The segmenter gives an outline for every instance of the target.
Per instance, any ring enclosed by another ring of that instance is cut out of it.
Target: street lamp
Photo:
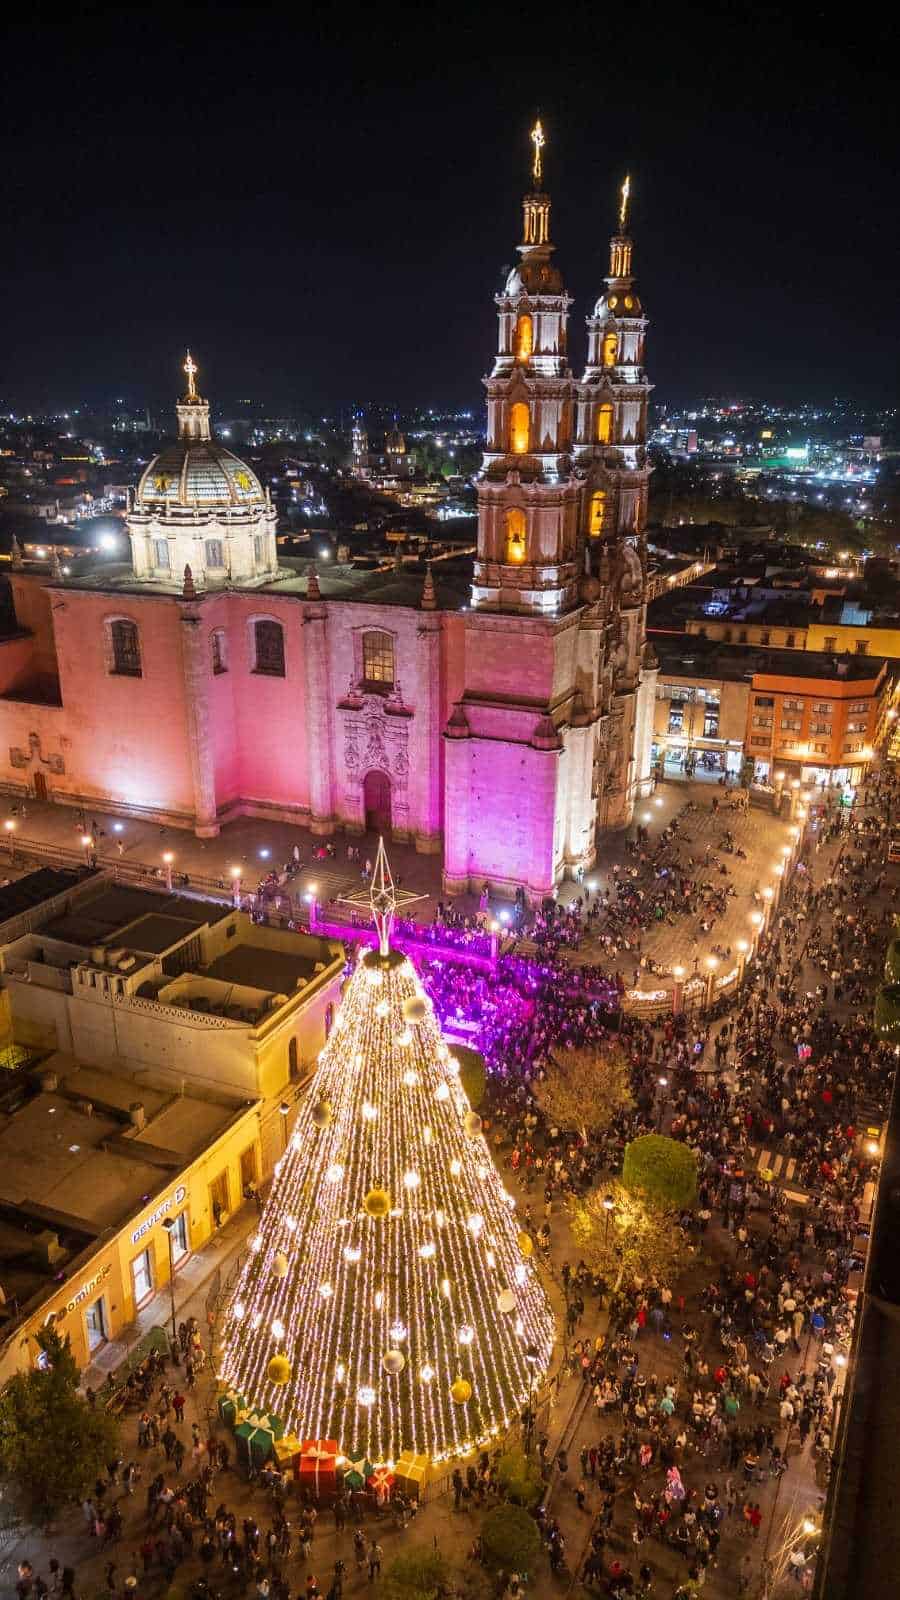
[[[238,908],[240,904],[242,877],[242,870],[240,866],[232,866],[230,869],[230,876],[232,880],[233,898],[234,907]]]
[[[288,1131],[287,1120],[290,1110],[290,1106],[286,1101],[282,1101],[279,1106],[279,1113],[282,1119],[283,1133],[283,1152],[286,1151],[287,1145]]]
[[[658,1085],[661,1092],[658,1095],[658,1131],[662,1130],[663,1117],[664,1113],[664,1101],[665,1091],[668,1085],[668,1079],[665,1075],[658,1078]]]
[[[177,1340],[175,1290],[174,1232],[176,1225],[175,1218],[164,1218],[162,1224],[166,1232],[168,1242],[169,1258],[169,1278],[173,1349],[177,1349]]]
[[[719,959],[711,955],[706,958],[706,963],[708,970],[706,986],[706,1005],[708,1009],[711,1006],[713,997],[715,973],[719,965]]]
[[[685,968],[680,964],[675,964],[672,969],[674,983],[673,988],[673,1015],[681,1012],[683,1008],[683,982],[685,974]]]
[[[604,1197],[603,1206],[606,1213],[605,1222],[604,1245],[608,1246],[609,1228],[612,1214],[615,1209],[615,1202],[614,1197],[608,1194]]]
[[[15,820],[11,819],[6,819],[4,823],[4,828],[7,834],[10,862],[14,861],[14,837],[16,826]]]
[[[167,851],[163,853],[162,860],[165,867],[165,876],[167,892],[172,893],[173,889],[173,881],[172,868],[175,857],[173,851]]]
[[[93,848],[94,841],[92,835],[86,833],[81,836],[81,844],[85,852],[86,862],[90,865],[91,852]]]

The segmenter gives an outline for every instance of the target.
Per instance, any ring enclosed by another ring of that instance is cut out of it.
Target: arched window
[[[589,532],[591,537],[598,537],[603,533],[607,494],[605,490],[597,490],[592,495],[590,505],[590,519]]]
[[[270,619],[259,619],[254,624],[254,671],[258,674],[281,677],[285,676],[284,628],[277,622]]]
[[[517,361],[523,364],[527,364],[533,351],[533,321],[531,315],[524,313],[517,318],[515,337],[515,356]]]
[[[392,635],[380,630],[365,632],[362,639],[362,677],[365,686],[379,690],[392,688],[395,681],[394,641]]]
[[[299,1069],[298,1046],[296,1037],[292,1037],[289,1041],[288,1056],[289,1078],[295,1081],[299,1076]]]
[[[507,563],[520,564],[524,562],[526,557],[526,519],[524,511],[520,508],[513,507],[506,512],[506,552],[505,559]]]
[[[118,618],[112,620],[108,626],[109,648],[109,670],[111,674],[138,677],[142,677],[142,667],[138,624],[130,619]]]
[[[607,444],[611,442],[613,430],[613,405],[607,402],[601,405],[597,414],[597,439],[600,444]]]
[[[611,330],[603,337],[602,356],[602,363],[604,368],[610,368],[616,365],[618,345],[618,335]]]
[[[528,405],[523,402],[515,402],[511,408],[510,413],[509,431],[510,435],[510,450],[515,453],[525,453],[529,450],[530,438],[529,411]]]
[[[228,671],[226,637],[224,629],[217,629],[212,632],[210,639],[212,671],[214,675],[220,675]]]

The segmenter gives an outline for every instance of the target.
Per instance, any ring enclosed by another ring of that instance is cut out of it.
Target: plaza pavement
[[[731,794],[707,782],[668,780],[659,785],[654,796],[638,804],[635,823],[628,829],[601,835],[597,862],[581,884],[568,880],[561,885],[558,898],[564,905],[585,894],[614,887],[614,867],[625,871],[635,863],[625,849],[637,823],[646,819],[651,851],[661,831],[690,801],[696,807],[683,818],[680,858],[694,857],[696,876],[720,886],[731,883],[736,892],[708,935],[702,932],[698,915],[652,925],[641,937],[639,949],[668,973],[677,964],[705,978],[707,958],[715,945],[735,948],[738,939],[753,937],[754,892],[779,883],[773,870],[791,841],[789,821],[754,803],[746,813],[731,809]],[[327,841],[304,828],[243,817],[224,826],[217,839],[202,840],[185,830],[88,809],[84,818],[103,868],[143,874],[146,881],[162,886],[165,853],[172,852],[175,878],[186,873],[201,893],[230,893],[232,868],[241,868],[242,891],[249,894],[271,869],[292,862],[294,846],[300,850],[301,869],[291,873],[287,888],[294,898],[314,893],[321,906],[361,887],[361,865],[347,861],[347,842],[359,847],[361,861],[374,860],[378,841],[373,833],[350,841],[341,832],[333,835],[334,858],[315,859]],[[59,859],[83,860],[81,815],[76,808],[43,801],[8,800],[0,819],[16,822],[12,838],[3,830],[0,848],[0,871],[4,876],[13,850],[12,871],[20,874],[24,859],[45,860],[59,849]],[[396,884],[421,897],[408,912],[418,921],[432,922],[441,896],[441,857],[418,854],[410,844],[390,843],[389,856]],[[630,985],[636,979],[638,950],[606,957],[597,939],[588,938],[571,958],[577,963],[598,962],[610,972],[620,970]],[[747,858],[721,853],[720,840],[728,828]],[[671,986],[671,979],[641,974],[639,985],[645,991]],[[705,862],[707,844],[729,870],[727,879]],[[477,896],[455,897],[454,906],[472,915],[477,909]],[[508,903],[495,899],[490,910],[497,916]],[[721,802],[718,816],[711,811],[714,796]],[[39,849],[29,854],[29,841]]]

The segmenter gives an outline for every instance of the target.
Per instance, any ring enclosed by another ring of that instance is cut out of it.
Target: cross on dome
[[[195,381],[195,377],[199,369],[188,350],[186,354],[186,359],[183,366],[183,370],[187,376],[188,384],[187,397],[192,400],[198,399]]]
[[[542,151],[546,141],[540,119],[538,119],[530,133],[530,138],[534,146],[534,154],[532,170],[532,175],[536,183],[540,183],[542,179]]]

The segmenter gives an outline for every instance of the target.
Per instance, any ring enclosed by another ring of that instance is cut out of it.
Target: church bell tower
[[[487,441],[478,488],[478,542],[472,594],[473,608],[555,615],[577,604],[578,485],[572,473],[574,385],[567,354],[567,323],[571,302],[553,259],[554,247],[550,240],[550,198],[543,186],[544,133],[539,120],[532,131],[531,189],[523,198],[523,236],[518,248],[520,259],[495,298],[498,310],[498,346],[491,374],[484,380],[487,393]]]

